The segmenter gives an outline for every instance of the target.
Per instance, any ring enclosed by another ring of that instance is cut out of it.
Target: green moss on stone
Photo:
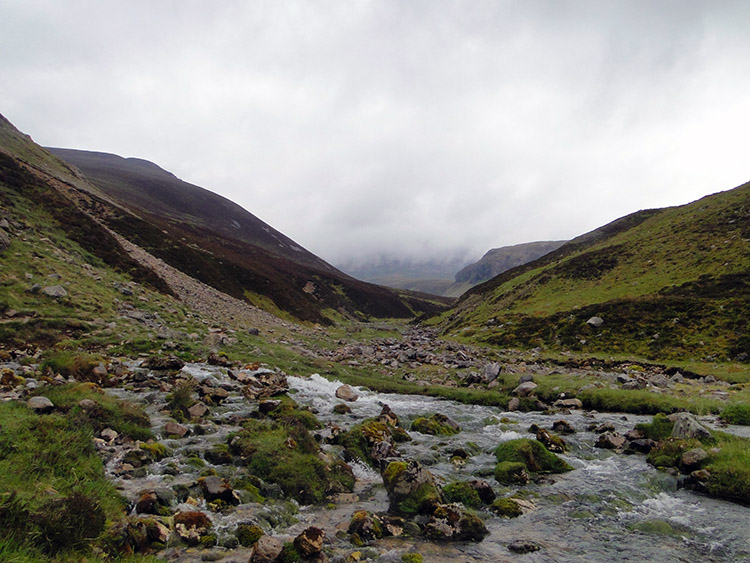
[[[548,450],[542,443],[537,440],[525,439],[518,439],[505,442],[499,445],[495,451],[495,454],[498,462],[504,462],[506,461],[523,463],[528,470],[535,473],[560,473],[572,470],[572,467],[562,459]]]

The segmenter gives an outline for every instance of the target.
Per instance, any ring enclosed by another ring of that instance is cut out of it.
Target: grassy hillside
[[[563,350],[637,354],[647,357],[745,359],[750,351],[747,322],[750,317],[750,183],[731,190],[717,193],[685,206],[635,213],[578,238],[537,261],[509,271],[469,291],[451,314],[442,319],[445,331],[499,346],[541,347]],[[599,327],[586,321],[596,316],[604,321]]]

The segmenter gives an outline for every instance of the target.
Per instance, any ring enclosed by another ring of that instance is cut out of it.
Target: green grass
[[[82,557],[102,534],[107,524],[124,518],[125,501],[104,475],[102,463],[93,445],[94,420],[88,415],[84,416],[74,404],[82,398],[93,398],[102,407],[96,422],[126,430],[133,421],[124,422],[118,419],[131,411],[129,407],[117,408],[113,406],[114,400],[68,386],[44,389],[59,408],[52,414],[38,415],[19,402],[0,402],[0,491],[6,491],[0,495],[0,553],[3,561],[42,561],[54,556],[63,561]]]
[[[683,361],[711,358],[725,361],[740,356],[750,345],[742,330],[749,313],[750,284],[746,281],[750,263],[744,241],[748,239],[750,183],[735,189],[710,196],[686,206],[637,213],[575,240],[534,263],[507,272],[469,292],[452,311],[431,322],[453,335],[502,347],[541,347],[553,350],[636,354],[648,358],[667,358]],[[589,326],[585,321],[596,314],[606,321],[599,329]]]

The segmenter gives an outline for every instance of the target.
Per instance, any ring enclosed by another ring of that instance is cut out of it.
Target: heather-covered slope
[[[750,183],[719,193],[684,206],[637,212],[575,239],[537,261],[506,272],[466,293],[453,313],[443,321],[446,332],[472,336],[479,341],[502,346],[541,346],[555,349],[639,354],[649,357],[747,359],[750,347],[747,331],[750,314]]]
[[[57,154],[69,160],[96,185],[96,189],[117,202],[118,206],[106,208],[99,203],[84,202],[113,230],[179,270],[233,297],[242,299],[272,312],[314,322],[329,323],[341,316],[363,319],[374,317],[409,317],[422,313],[439,311],[446,304],[431,297],[396,291],[355,280],[337,270],[235,204],[218,195],[184,182],[149,162],[99,153],[54,149]]]

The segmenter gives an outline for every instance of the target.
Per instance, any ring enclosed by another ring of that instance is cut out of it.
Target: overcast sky
[[[42,145],[102,151],[151,160],[182,179],[224,195],[333,264],[352,256],[470,253],[476,259],[490,248],[535,240],[571,238],[638,209],[682,204],[750,180],[750,1],[495,1],[469,0],[203,1],[0,0],[0,113]]]

